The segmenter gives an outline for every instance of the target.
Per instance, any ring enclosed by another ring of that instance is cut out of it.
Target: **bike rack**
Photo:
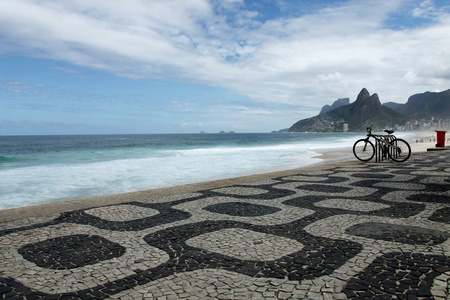
[[[391,147],[387,147],[387,144],[391,143],[396,137],[393,135],[373,135],[375,138],[375,162],[379,162],[384,160],[385,159],[389,159],[389,156],[387,150]],[[389,150],[392,151],[392,149]]]

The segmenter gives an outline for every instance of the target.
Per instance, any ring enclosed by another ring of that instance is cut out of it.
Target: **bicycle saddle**
[[[394,131],[392,130],[383,130],[387,133],[390,134],[394,133]]]

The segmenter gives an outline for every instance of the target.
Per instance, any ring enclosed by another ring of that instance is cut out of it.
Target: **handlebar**
[[[372,130],[372,126],[374,125],[370,125],[370,126],[366,128],[369,136],[370,135],[371,135]],[[384,130],[387,134],[388,132],[388,135],[390,135],[395,132],[392,130],[386,130],[388,129]]]

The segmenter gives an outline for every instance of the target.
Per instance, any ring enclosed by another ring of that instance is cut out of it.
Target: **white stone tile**
[[[185,241],[188,245],[243,260],[266,261],[270,261],[275,260],[292,253],[299,251],[303,248],[303,244],[295,240],[270,234],[263,233],[239,228],[230,228],[200,235]]]
[[[287,223],[305,217],[314,213],[314,211],[307,209],[284,205],[279,203],[279,200],[265,200],[261,201],[257,199],[253,200],[247,200],[224,197],[208,197],[210,198],[205,198],[180,204],[172,207],[175,209],[181,210],[189,213],[192,215],[191,220],[203,221],[204,220],[228,220],[248,223],[258,225],[274,225]],[[232,202],[242,202],[260,205],[272,206],[282,209],[275,213],[255,217],[241,216],[233,216],[225,214],[215,213],[204,210],[205,207],[217,204],[225,203],[229,203]]]
[[[233,195],[238,195],[249,196],[266,194],[268,190],[263,189],[246,187],[232,186],[233,187],[228,187],[211,190],[214,192]]]
[[[162,263],[166,262],[169,258],[168,254],[157,248],[149,246],[137,232],[113,232],[106,230],[102,230],[92,226],[73,224],[60,224],[21,232],[20,235],[14,234],[3,236],[1,240],[7,240],[10,246],[0,248],[0,261],[9,261],[14,262],[15,268],[1,268],[0,273],[4,276],[10,276],[20,281],[24,284],[33,289],[47,293],[60,293],[71,292],[86,288],[86,285],[91,282],[101,282],[98,284],[103,284],[109,281],[120,279],[132,274],[134,269],[146,269],[154,267]],[[27,260],[20,254],[16,250],[27,244],[32,243],[41,242],[53,238],[71,235],[75,234],[84,234],[97,235],[116,243],[126,248],[125,252],[122,256],[102,261],[98,263],[77,268],[58,270],[39,267],[34,263]],[[49,285],[47,280],[42,280],[47,277],[50,281],[55,275],[65,279]],[[23,271],[28,270],[34,272],[31,277]],[[101,270],[107,270],[103,274]]]
[[[108,221],[117,221],[121,222],[126,221],[130,221],[150,217],[159,214],[159,211],[149,208],[133,205],[126,204],[124,205],[115,205],[96,208],[85,210],[85,213],[102,219]]]
[[[389,205],[367,201],[347,199],[328,199],[313,204],[318,207],[331,208],[342,209],[352,211],[361,211],[366,212],[378,210],[383,209],[390,207]]]

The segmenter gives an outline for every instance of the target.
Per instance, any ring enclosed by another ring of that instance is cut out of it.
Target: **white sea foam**
[[[0,209],[20,207],[52,202],[106,195],[193,183],[296,168],[316,163],[317,150],[331,148],[348,147],[355,141],[354,137],[341,138],[314,141],[267,145],[205,147],[186,149],[152,149],[136,148],[100,153],[96,153],[84,151],[74,152],[69,156],[66,152],[63,158],[58,159],[56,154],[53,162],[42,164],[32,164],[14,168],[0,169]]]

